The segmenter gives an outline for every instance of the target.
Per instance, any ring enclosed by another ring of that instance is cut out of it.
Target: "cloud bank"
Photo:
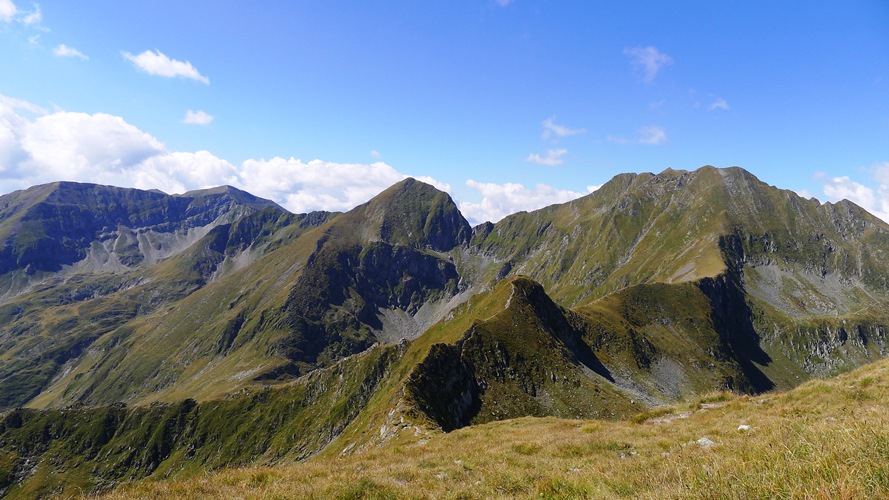
[[[296,158],[249,159],[237,166],[207,151],[187,152],[169,151],[162,142],[119,117],[104,113],[91,114],[65,111],[50,112],[30,102],[0,95],[0,194],[39,184],[63,180],[95,183],[176,193],[228,184],[276,202],[296,214],[316,210],[347,211],[368,200],[393,184],[410,176],[381,161],[368,164],[331,162],[319,160],[304,161]],[[465,202],[458,204],[469,222],[497,221],[514,212],[534,210],[549,205],[569,201],[588,193],[559,189],[543,184],[530,188],[515,183],[495,184],[470,180],[465,184],[480,195],[480,202]],[[449,193],[452,187],[431,177],[413,176]],[[557,158],[565,153],[558,150],[549,152],[548,157]],[[588,186],[587,192],[593,192],[599,186]]]
[[[464,202],[459,204],[460,210],[471,223],[475,224],[487,221],[496,222],[508,215],[521,211],[530,211],[554,204],[567,202],[585,195],[596,190],[600,186],[587,186],[588,193],[575,192],[568,190],[562,190],[543,184],[537,184],[535,188],[530,189],[521,184],[515,183],[498,184],[494,183],[483,183],[470,179],[465,183],[468,187],[479,192],[483,196],[480,203]]]
[[[386,188],[409,176],[382,162],[367,164],[344,164],[315,160],[306,162],[293,158],[250,159],[237,166],[206,151],[188,152],[169,151],[162,142],[119,117],[103,113],[92,114],[62,111],[51,112],[26,101],[0,96],[0,194],[39,184],[61,180],[88,182],[143,189],[159,189],[170,194],[228,184],[275,201],[293,212],[302,213],[314,210],[345,211],[368,200]],[[450,186],[432,178],[417,175],[417,179],[449,192]]]

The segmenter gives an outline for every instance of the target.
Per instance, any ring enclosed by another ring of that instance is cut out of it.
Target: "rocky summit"
[[[823,204],[765,184],[741,168],[621,174],[584,198],[470,227],[448,194],[409,178],[347,213],[291,214],[275,204],[228,186],[181,195],[62,182],[0,196],[0,491],[15,496],[104,490],[119,481],[250,464],[277,464],[317,455],[346,455],[380,446],[406,433],[424,435],[523,416],[616,419],[717,391],[753,394],[794,387],[812,378],[831,376],[886,356],[889,322],[889,225],[848,201]]]

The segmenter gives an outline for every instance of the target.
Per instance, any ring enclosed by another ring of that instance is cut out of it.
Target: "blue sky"
[[[0,193],[62,178],[176,192],[228,183],[275,200],[294,211],[349,209],[409,174],[449,191],[473,223],[581,196],[619,173],[740,165],[771,184],[826,201],[848,198],[889,220],[889,4],[881,1],[837,2],[629,2],[484,0],[355,2],[244,1],[134,2],[0,0]]]

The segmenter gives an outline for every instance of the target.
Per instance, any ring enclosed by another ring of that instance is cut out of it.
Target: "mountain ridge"
[[[188,195],[195,208],[224,211],[192,244],[167,257],[118,272],[82,272],[57,279],[45,274],[41,287],[0,300],[0,407],[28,406],[45,409],[28,418],[60,418],[57,410],[72,405],[88,408],[124,403],[134,408],[193,400],[199,409],[245,392],[284,390],[349,366],[363,366],[351,375],[375,382],[360,389],[361,408],[344,414],[316,405],[340,397],[346,389],[331,379],[316,387],[305,408],[337,420],[311,453],[347,454],[386,445],[406,433],[434,433],[486,422],[532,415],[571,418],[624,418],[653,405],[673,403],[718,389],[749,393],[790,388],[810,378],[834,374],[886,356],[889,309],[889,226],[850,203],[824,204],[766,185],[744,169],[704,169],[619,175],[593,193],[573,201],[471,227],[448,194],[413,179],[406,179],[345,214],[290,214],[274,205],[250,208],[246,194],[223,187]],[[260,438],[253,450],[238,458],[246,463],[261,460],[274,446]],[[201,201],[231,193],[238,197],[232,211]],[[380,349],[394,353],[382,371],[360,360],[378,355]],[[181,460],[171,455],[136,475],[157,474]],[[0,454],[18,466],[30,459],[0,445]],[[119,439],[140,447],[139,438],[114,430]],[[243,410],[265,415],[261,404]]]

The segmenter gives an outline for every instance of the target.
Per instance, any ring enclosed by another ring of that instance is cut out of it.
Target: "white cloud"
[[[377,159],[381,158],[381,154],[379,151],[375,150],[371,150],[370,152],[370,156]]]
[[[119,117],[103,113],[89,114],[57,110],[50,112],[32,103],[0,95],[0,193],[48,182],[63,180],[91,182],[144,189],[156,188],[171,194],[225,184],[232,185],[277,202],[295,213],[316,210],[345,211],[365,202],[386,188],[409,176],[382,162],[367,164],[345,164],[314,160],[307,162],[294,158],[249,159],[237,166],[206,151],[188,152],[169,151],[162,142]],[[587,194],[539,184],[533,188],[511,183],[504,184],[482,183],[471,180],[466,185],[482,194],[480,203],[461,203],[461,208],[469,219],[475,221],[496,220],[520,210],[532,210],[555,203],[562,203]],[[418,180],[431,184],[444,191],[450,191],[452,187],[433,178],[418,176]],[[596,190],[599,186],[587,186],[587,193]]]
[[[874,165],[870,168],[873,177],[883,186],[889,186],[889,162],[882,162]]]
[[[661,127],[657,126],[647,126],[639,129],[639,134],[638,143],[644,144],[659,145],[667,142],[667,138],[665,130]]]
[[[185,117],[181,122],[185,124],[190,124],[205,125],[209,124],[214,120],[213,116],[203,111],[199,110],[198,111],[188,110]]]
[[[658,145],[666,143],[668,141],[666,133],[663,127],[651,125],[640,128],[637,132],[637,135],[633,140],[623,136],[616,136],[610,135],[606,137],[607,141],[618,144],[635,144]]]
[[[24,24],[29,25],[40,23],[42,19],[42,14],[39,5],[34,4],[34,10],[23,17],[20,21]]]
[[[367,201],[389,186],[409,176],[384,163],[362,164],[342,164],[318,160],[308,161],[276,157],[269,160],[248,160],[237,166],[206,151],[188,152],[169,151],[159,140],[118,117],[102,113],[91,114],[60,111],[49,112],[29,102],[0,95],[0,194],[38,184],[62,180],[89,182],[144,189],[156,188],[169,193],[179,193],[190,190],[229,184],[277,202],[295,213],[316,210],[344,211]],[[430,177],[416,177],[442,190],[450,191],[450,186]]]
[[[383,162],[369,164],[344,164],[314,160],[307,162],[295,158],[285,159],[277,157],[268,160],[246,160],[239,170],[238,186],[256,195],[275,200],[293,212],[300,213],[316,210],[345,211],[365,202],[393,184],[409,177]],[[445,191],[450,190],[450,186],[428,177],[416,177]]]
[[[719,98],[712,102],[709,106],[709,110],[713,111],[714,110],[729,110],[729,104],[725,99]]]
[[[0,0],[0,21],[10,22],[18,11],[12,0]]]
[[[643,80],[647,83],[651,83],[663,67],[672,63],[673,61],[671,57],[652,46],[646,47],[624,48],[624,54],[630,57],[632,63],[637,69],[643,71]]]
[[[170,193],[179,193],[191,190],[217,186],[225,184],[239,186],[238,169],[227,161],[219,158],[207,151],[187,152],[166,152],[152,156],[138,164],[130,171],[128,176],[132,187],[143,189],[150,189],[155,188]]]
[[[522,184],[514,183],[497,184],[493,183],[483,183],[470,179],[465,183],[469,188],[479,191],[483,199],[478,203],[464,202],[459,205],[461,211],[468,220],[474,224],[486,221],[497,222],[507,215],[522,211],[531,211],[553,204],[566,202],[588,194],[566,190],[560,190],[546,184],[539,184],[533,189],[525,188]]]
[[[554,121],[556,117],[554,116],[543,121],[542,123],[544,130],[542,134],[542,139],[549,139],[551,136],[562,137],[582,134],[587,132],[585,128],[572,129],[562,125],[556,124]]]
[[[56,56],[63,57],[75,57],[80,58],[84,60],[89,60],[89,57],[84,54],[78,50],[74,48],[68,46],[64,44],[59,44],[53,51]]]
[[[144,52],[135,56],[128,52],[122,52],[123,57],[130,61],[139,69],[149,74],[170,78],[179,77],[196,80],[206,84],[210,83],[208,78],[200,74],[196,68],[188,61],[183,62],[170,58],[158,50],[153,51],[147,50]]]
[[[528,156],[525,161],[546,166],[556,166],[560,165],[565,161],[561,158],[568,152],[567,149],[549,149],[544,157],[536,153],[533,153]]]
[[[835,201],[843,199],[847,199],[867,209],[874,206],[875,198],[873,189],[852,180],[847,176],[824,178],[824,191],[828,198]]]
[[[883,162],[873,166],[870,170],[871,176],[876,185],[866,185],[853,180],[848,176],[830,177],[822,173],[816,174],[815,178],[823,182],[823,191],[829,201],[835,202],[845,198],[860,206],[869,212],[889,223],[889,162]]]
[[[15,5],[12,0],[0,0],[0,22],[5,22],[9,23],[14,21],[22,24],[26,26],[46,31],[46,29],[40,26],[42,19],[42,14],[40,6],[34,2],[32,11],[23,11]]]
[[[150,135],[125,122],[122,118],[102,113],[93,114],[65,112],[57,112],[42,116],[29,123],[22,132],[20,144],[29,157],[22,165],[29,174],[25,178],[29,183],[68,179],[94,181],[106,183],[124,182],[127,169],[153,156],[163,153],[163,145]]]
[[[2,106],[7,107],[10,111],[21,110],[37,115],[43,115],[48,113],[46,109],[42,107],[24,100],[13,98],[0,94],[0,110],[3,110]]]

